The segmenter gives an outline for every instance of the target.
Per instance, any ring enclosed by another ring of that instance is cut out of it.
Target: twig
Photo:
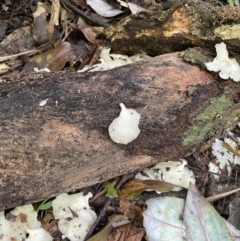
[[[205,172],[206,171],[201,170],[198,168],[192,167],[188,165],[185,166],[192,170],[199,172],[204,173],[215,175],[221,177],[223,177],[229,179],[235,180],[235,178],[230,176],[217,173],[209,171]]]
[[[210,202],[215,201],[224,197],[232,194],[236,192],[240,191],[240,188],[236,188],[238,189],[235,189],[231,191],[226,192],[221,194],[219,194],[209,197],[205,198]]]
[[[0,57],[0,62],[4,62],[2,61],[13,59],[23,55],[35,53],[40,52],[37,50],[28,50],[30,51],[21,52],[23,53],[14,54],[2,57]]]

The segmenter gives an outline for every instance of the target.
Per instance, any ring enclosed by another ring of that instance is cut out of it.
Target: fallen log
[[[198,0],[186,0],[182,1],[166,1],[170,4],[168,8],[161,6],[167,2],[157,3],[147,10],[136,15],[131,15],[123,19],[105,30],[104,32],[111,48],[114,53],[118,52],[122,54],[134,54],[142,50],[152,56],[184,50],[189,47],[212,47],[214,50],[214,45],[222,41],[226,42],[230,53],[232,49],[235,57],[240,59],[236,52],[239,52],[238,47],[240,44],[240,7],[218,6],[218,3],[214,2]]]
[[[240,110],[238,85],[232,81],[218,81],[209,73],[198,67],[187,64],[176,54],[164,55],[134,64],[103,72],[87,73],[68,73],[64,72],[45,74],[36,73],[23,76],[18,79],[9,79],[0,83],[0,151],[0,209],[31,203],[65,192],[94,184],[128,172],[136,171],[159,162],[183,157],[197,151],[207,149],[214,138],[220,137],[225,130],[231,129],[237,122]],[[114,118],[118,116],[120,111],[119,103],[123,103],[129,108],[135,109],[141,116],[139,128],[141,132],[137,139],[127,145],[114,144],[108,134],[108,127]],[[42,106],[38,105],[45,100],[46,104]]]

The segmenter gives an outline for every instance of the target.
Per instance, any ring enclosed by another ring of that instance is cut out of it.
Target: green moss
[[[212,137],[211,133],[217,131],[218,126],[223,126],[227,127],[229,123],[236,122],[240,113],[240,107],[232,109],[236,104],[225,95],[231,90],[226,89],[224,94],[221,97],[209,99],[211,104],[200,114],[195,117],[195,123],[188,132],[188,134],[182,142],[183,146],[193,145],[201,142],[208,137]]]
[[[167,18],[169,14],[169,10],[162,12],[158,19],[159,21],[163,21]]]
[[[212,58],[207,57],[207,53],[205,53],[205,50],[199,47],[195,47],[197,48],[190,48],[184,51],[182,54],[183,59],[187,62],[193,64],[197,64],[203,67],[203,68],[207,68],[205,66],[205,63],[212,61]]]

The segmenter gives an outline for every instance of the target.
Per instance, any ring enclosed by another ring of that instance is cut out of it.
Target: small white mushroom
[[[120,104],[121,110],[119,117],[113,120],[109,127],[109,134],[112,140],[116,143],[123,144],[127,144],[131,142],[137,138],[140,133],[140,129],[138,127],[140,119],[140,115],[136,111],[131,109],[127,109],[123,103]]]
[[[39,104],[40,107],[41,105],[41,107],[46,105],[48,100],[49,99],[44,99],[46,100],[42,100]]]

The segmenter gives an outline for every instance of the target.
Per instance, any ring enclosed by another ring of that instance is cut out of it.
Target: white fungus
[[[140,115],[136,111],[131,109],[127,109],[123,103],[121,103],[120,106],[121,107],[121,111],[119,117],[113,120],[109,127],[109,134],[111,138],[115,143],[122,144],[127,144],[131,142],[137,138],[140,133],[140,129],[138,127],[140,119]]]
[[[217,55],[212,62],[209,62],[205,64],[208,70],[211,71],[218,72],[219,70],[219,75],[222,79],[226,79],[230,78],[236,82],[239,82],[240,80],[240,66],[238,62],[237,62],[235,58],[229,58],[229,55],[226,46],[226,44],[222,42],[223,43],[216,44],[215,46]]]
[[[42,228],[33,228],[35,229],[31,229],[27,230],[28,235],[29,235],[27,239],[25,241],[52,241],[53,239],[49,233],[45,230]]]
[[[216,139],[214,143],[212,145],[212,154],[217,158],[214,161],[209,163],[209,171],[220,174],[227,174],[222,172],[226,169],[228,177],[229,176],[230,176],[232,168],[231,167],[232,165],[236,165],[236,164],[240,165],[240,157],[236,155],[232,152],[224,147],[224,143],[231,146],[231,147],[237,151],[239,151],[239,147],[238,147],[237,143],[230,138],[225,137],[223,141]],[[232,135],[236,138],[235,139],[239,141],[239,137],[234,136],[230,131],[227,135]],[[213,175],[215,179],[219,180],[219,176],[215,175]]]
[[[87,65],[82,69],[77,72],[83,72],[87,71],[92,72],[99,71],[103,71],[111,69],[122,66],[140,61],[145,59],[150,58],[146,53],[140,53],[129,57],[125,55],[115,54],[110,54],[110,51],[111,49],[107,47],[104,47],[101,52],[99,61],[101,62],[98,64],[92,65],[94,66]]]
[[[20,241],[24,240],[29,241],[35,240],[33,241],[51,241],[53,240],[50,234],[48,234],[42,227],[41,229],[41,224],[37,219],[37,213],[38,212],[34,211],[33,206],[31,204],[23,206],[17,207],[9,213],[14,217],[15,217],[14,220],[7,220],[5,217],[4,212],[0,212],[0,240],[3,241],[8,241],[12,240],[16,241]],[[27,239],[27,235],[28,233],[29,237]]]
[[[195,184],[196,181],[193,172],[186,167],[187,163],[188,164],[186,160],[182,159],[181,158],[179,163],[179,161],[175,162],[171,161],[158,163],[158,164],[151,168],[145,168],[142,172],[143,174],[139,173],[134,177],[143,180],[158,180],[170,183],[179,186],[173,188],[172,191],[179,191],[183,188],[179,188],[182,187],[187,188],[189,187],[189,183]]]
[[[88,231],[96,219],[97,217],[95,212],[89,208],[88,200],[93,196],[90,192],[84,196],[83,193],[79,193],[71,195],[66,194],[62,194],[56,197],[56,199],[52,202],[53,212],[55,219],[59,219],[58,226],[59,229],[62,234],[62,239],[67,238],[71,241],[83,241]]]

